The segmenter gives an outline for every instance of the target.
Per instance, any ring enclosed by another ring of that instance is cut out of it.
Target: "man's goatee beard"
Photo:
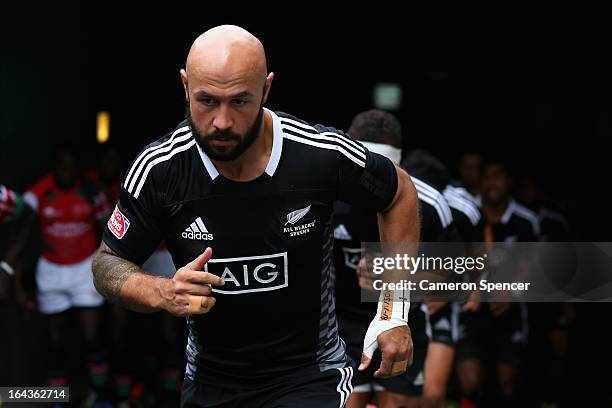
[[[211,134],[203,135],[197,128],[191,117],[189,103],[187,103],[185,117],[191,129],[193,136],[198,144],[210,159],[218,161],[233,161],[239,157],[255,142],[259,135],[264,113],[263,105],[261,105],[257,116],[254,122],[243,136],[239,134],[229,131],[217,131]],[[234,148],[226,152],[220,152],[210,145],[209,141],[213,139],[220,140],[236,140],[238,143]]]

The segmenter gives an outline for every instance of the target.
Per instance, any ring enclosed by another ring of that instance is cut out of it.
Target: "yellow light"
[[[109,138],[110,124],[110,116],[109,112],[103,111],[97,113],[97,141],[101,144],[107,142]]]

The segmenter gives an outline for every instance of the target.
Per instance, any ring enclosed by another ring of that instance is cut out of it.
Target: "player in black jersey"
[[[358,265],[363,256],[362,242],[378,242],[380,239],[376,212],[358,205],[352,205],[342,201],[337,201],[334,206],[334,258],[336,290],[336,307],[341,338],[346,342],[348,355],[354,359],[359,359],[362,352],[363,340],[376,305],[362,300],[362,290],[372,290],[371,284],[363,282],[368,279],[359,279],[360,269]],[[374,375],[375,367],[355,372],[354,379],[355,388],[347,403],[348,408],[364,408],[374,397],[379,408],[403,406],[418,407],[423,386],[423,370],[428,341],[426,330],[426,310],[423,304],[412,302],[409,319],[414,345],[414,357],[413,364],[404,375],[388,379],[380,378]],[[399,121],[390,113],[377,110],[370,110],[356,115],[347,133],[360,142],[371,152],[377,152],[398,164],[401,157],[401,133]],[[434,228],[429,221],[433,207],[424,209],[421,203],[421,234]],[[374,355],[374,361],[380,361],[380,353]]]
[[[441,191],[447,183],[447,176],[443,174],[444,166],[436,158],[421,150],[416,150],[409,153],[402,162],[402,167],[408,171],[411,175],[416,187],[422,212],[422,226],[421,241],[426,242],[461,242],[461,238],[453,217],[452,211]],[[445,407],[447,386],[452,370],[455,354],[455,347],[458,336],[458,325],[459,305],[455,302],[449,302],[437,299],[431,299],[426,302],[431,329],[431,339],[428,347],[425,365],[425,381],[421,406],[427,408]],[[463,250],[456,246],[451,249],[462,253],[447,253],[446,255],[463,255]]]
[[[424,151],[414,151],[404,159],[404,167],[408,169],[411,175],[417,175],[437,188],[442,190],[451,211],[455,225],[468,254],[475,256],[482,251],[482,246],[474,243],[481,243],[484,239],[484,219],[474,197],[465,188],[451,185],[449,175],[444,165],[436,158]],[[479,338],[482,327],[481,321],[483,312],[480,302],[480,294],[477,290],[472,292],[466,302],[462,306],[459,314],[458,339],[455,349],[456,370],[463,397],[462,407],[472,407],[482,376],[480,360],[474,358],[472,351],[473,345],[464,339]],[[479,165],[474,168],[468,169],[466,178],[472,181],[470,185],[474,186],[473,190],[480,191],[477,187],[480,169]],[[467,277],[473,281],[479,280],[479,276],[474,275]],[[472,160],[468,156],[467,165]],[[467,345],[468,353],[463,352]]]
[[[163,310],[188,317],[187,367],[181,406],[256,407],[305,406],[342,407],[352,390],[353,368],[337,331],[332,278],[333,201],[339,199],[380,212],[381,239],[386,242],[418,242],[418,212],[415,189],[406,173],[396,168],[388,159],[371,152],[340,131],[319,125],[313,126],[294,117],[263,108],[274,76],[268,73],[262,44],[251,34],[236,26],[220,26],[206,32],[194,42],[181,75],[188,103],[187,118],[176,130],[148,146],[133,162],[122,185],[118,204],[108,222],[103,244],[94,264],[95,285],[103,295],[136,311],[149,312]],[[368,354],[378,347],[384,357],[376,375],[387,376],[404,372],[413,354],[405,302],[396,296],[370,324],[362,366],[369,366]],[[172,279],[150,276],[139,267],[163,238],[178,270]]]
[[[452,185],[449,173],[445,165],[437,158],[425,151],[418,149],[409,153],[402,162],[402,167],[408,171],[412,177],[416,177],[442,193],[451,211],[453,223],[459,236],[461,241],[468,243],[473,242],[481,242],[483,238],[482,234],[483,220],[480,210],[465,188]],[[454,240],[447,237],[445,241]]]
[[[446,381],[452,366],[453,320],[451,310],[444,302],[432,302],[431,307],[437,311],[432,314],[436,328],[432,334],[432,341],[439,343],[428,349],[427,340],[422,330],[427,311],[424,305],[414,305],[411,314],[413,334],[415,345],[415,363],[404,376],[381,380],[372,376],[372,371],[357,372],[355,379],[356,388],[349,402],[349,407],[363,407],[370,400],[372,390],[376,392],[377,405],[383,407],[431,405],[444,398]],[[356,272],[360,274],[357,264],[361,255],[361,241],[377,241],[378,235],[374,214],[356,206],[350,206],[344,203],[337,203],[334,235],[336,244],[335,251],[337,305],[341,335],[348,343],[349,355],[359,355],[360,341],[368,325],[368,315],[372,307],[366,303],[361,302],[361,295]],[[401,156],[401,133],[399,121],[389,113],[377,110],[372,110],[357,114],[348,132],[371,151],[376,151],[397,162]],[[450,210],[441,193],[419,179],[411,177],[418,193],[421,223],[421,239],[428,242],[455,241],[457,236],[453,225]],[[439,373],[441,380],[434,378],[429,384],[425,380],[426,398],[420,401],[419,397],[423,392],[423,372],[426,349],[430,360],[437,369],[432,371],[431,377]],[[445,384],[437,389],[433,385]]]
[[[481,327],[470,332],[474,337],[460,337],[461,360],[475,362],[474,366],[479,368],[471,376],[473,389],[464,389],[477,400],[483,377],[480,373],[483,369],[479,366],[484,356],[482,351],[487,349],[485,344],[494,344],[493,355],[489,356],[494,360],[500,392],[499,399],[496,406],[515,406],[517,396],[516,389],[519,369],[527,338],[527,318],[525,305],[517,303],[492,302],[482,307],[483,315],[479,323]],[[535,242],[539,233],[538,219],[533,212],[514,201],[510,195],[511,177],[504,163],[490,159],[483,165],[482,194],[482,211],[485,219],[484,242]],[[499,253],[496,257],[504,256]]]

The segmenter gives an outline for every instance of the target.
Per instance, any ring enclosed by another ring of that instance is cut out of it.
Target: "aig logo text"
[[[205,271],[221,277],[226,282],[222,289],[214,288],[213,292],[228,294],[237,294],[277,290],[288,286],[288,265],[287,252],[276,254],[246,257],[214,259],[209,260],[204,269]]]

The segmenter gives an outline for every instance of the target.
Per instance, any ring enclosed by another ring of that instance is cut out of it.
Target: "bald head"
[[[188,122],[196,139],[207,155],[215,160],[236,160],[264,131],[264,111],[263,106],[267,99],[273,78],[273,73],[268,74],[264,49],[260,41],[246,30],[236,26],[223,25],[212,29],[199,36],[194,42],[187,57],[186,68],[180,71],[188,106],[186,113]]]
[[[258,82],[263,86],[267,73],[266,57],[263,46],[257,38],[243,28],[231,25],[223,25],[211,29],[200,35],[193,43],[186,61],[186,72],[189,80],[206,80],[221,87],[230,86],[239,81]]]

